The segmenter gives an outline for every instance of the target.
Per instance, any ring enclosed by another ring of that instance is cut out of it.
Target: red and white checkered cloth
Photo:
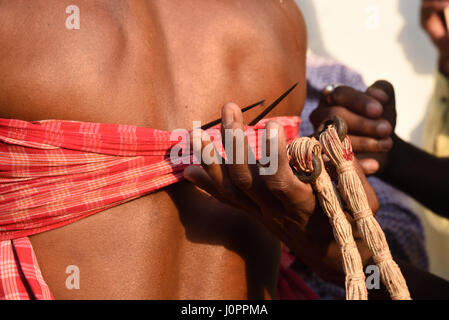
[[[183,171],[188,164],[173,164],[169,157],[170,151],[174,145],[179,144],[186,148],[188,144],[188,131],[180,131],[180,137],[184,144],[175,139],[170,139],[172,132],[133,126],[52,120],[35,122],[7,119],[0,119],[0,299],[53,299],[52,295],[42,276],[28,236],[61,227],[91,215],[150,193],[177,182],[183,179]],[[300,121],[299,117],[281,117],[275,119],[283,125],[289,141],[298,135]],[[260,138],[267,119],[246,131],[250,145],[255,149],[256,154],[260,154]],[[216,127],[208,131],[210,135],[216,137],[219,132]]]

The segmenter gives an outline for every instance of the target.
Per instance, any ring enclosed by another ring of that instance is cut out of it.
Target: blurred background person
[[[449,7],[449,0],[422,0],[421,21],[423,28],[429,36],[438,52],[437,69],[435,73],[435,86],[430,106],[429,115],[427,122],[425,135],[424,146],[427,151],[439,157],[449,157],[449,65],[449,43],[448,22],[446,19],[444,10]],[[429,247],[429,253],[432,255],[435,268],[447,278],[449,271],[449,219],[440,216],[426,209],[423,213],[423,220],[428,222],[428,232],[427,236]]]
[[[330,59],[321,57],[309,52],[307,58],[307,97],[305,106],[301,116],[302,120],[300,131],[300,136],[306,136],[311,135],[322,121],[326,120],[327,116],[319,117],[321,110],[331,110],[335,108],[339,110],[357,108],[366,108],[372,103],[380,112],[383,106],[374,100],[358,95],[354,96],[355,91],[364,92],[368,89],[360,74],[337,62]],[[379,202],[379,208],[376,217],[385,233],[392,254],[404,272],[402,263],[424,271],[428,271],[428,259],[425,247],[424,230],[419,218],[409,204],[406,196],[377,177],[371,176],[368,180],[376,192]],[[343,288],[325,281],[319,277],[299,259],[291,266],[322,299],[344,299],[345,293]],[[340,99],[335,99],[324,107],[322,89],[332,83],[339,83],[345,85],[348,89],[340,95]],[[377,137],[382,145],[386,144],[387,150],[391,145],[390,138],[393,128],[384,119],[378,119],[374,125],[384,127]],[[351,137],[355,152],[358,147],[355,137]],[[375,293],[379,293],[374,290],[370,292],[370,297]]]
[[[398,112],[396,131],[403,139],[419,147],[424,147],[424,135],[430,103],[433,95],[434,77],[438,53],[421,27],[419,18],[422,0],[346,0],[343,7],[339,1],[332,2],[321,0],[296,0],[304,13],[309,33],[309,48],[313,53],[327,58],[323,65],[329,65],[329,60],[338,60],[351,69],[360,73],[359,79],[353,78],[352,82],[337,81],[364,91],[365,83],[372,83],[381,78],[388,79],[395,86]],[[449,234],[442,230],[441,219],[423,212],[422,207],[404,195],[401,195],[402,203],[408,203],[419,215],[424,228],[426,239],[426,248],[429,256],[431,272],[449,280],[449,262],[442,252],[448,252]],[[394,215],[389,226],[394,229]],[[409,233],[401,234],[407,239]],[[389,240],[390,245],[395,240]]]

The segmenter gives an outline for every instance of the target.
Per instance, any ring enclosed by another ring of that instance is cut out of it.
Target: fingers
[[[424,0],[421,7],[421,22],[422,26],[427,32],[431,38],[437,46],[441,46],[441,41],[448,37],[447,30],[444,21],[443,10],[449,5],[449,1],[445,0]]]
[[[371,118],[377,118],[381,116],[383,109],[381,104],[375,99],[365,94],[350,87],[344,86],[340,86],[333,91],[327,98],[328,105],[333,106],[345,106],[349,110],[357,114],[365,116]]]
[[[212,180],[211,176],[207,173],[205,169],[195,166],[190,166],[185,169],[184,174],[184,178],[202,190],[205,191],[218,200],[224,203],[226,203],[242,209],[249,213],[259,213],[259,208],[253,203],[246,198],[238,195],[238,193],[235,197],[233,193],[231,197],[229,197],[229,194],[224,193],[222,189],[220,192],[217,188],[218,185],[216,181]],[[233,197],[234,201],[231,200]]]
[[[376,85],[378,83],[376,83],[367,89],[366,93],[377,100],[381,103],[384,104],[388,102],[390,98],[387,93],[384,89],[384,87]]]
[[[348,132],[355,135],[365,136],[380,139],[388,137],[392,133],[393,129],[390,123],[383,119],[370,119],[353,112],[349,108],[338,106],[335,107],[319,108],[313,111],[310,117],[311,121],[315,125],[319,124],[333,116],[338,116],[343,119],[344,119],[348,127]]]
[[[296,209],[301,208],[303,212],[313,212],[315,205],[315,200],[311,186],[303,183],[294,175],[290,166],[286,150],[286,143],[285,134],[282,126],[275,121],[269,121],[266,126],[267,143],[265,152],[268,158],[277,161],[277,169],[274,174],[263,175],[262,178],[268,189],[268,190],[284,203],[296,207]]]
[[[184,171],[184,177],[185,179],[211,195],[221,200],[221,195],[216,188],[214,182],[209,175],[203,168],[194,166],[189,166]]]
[[[357,153],[372,153],[387,152],[391,150],[393,146],[393,141],[391,137],[388,137],[380,140],[368,137],[349,135],[353,149]]]
[[[284,210],[280,202],[260,177],[259,169],[251,150],[248,146],[248,142],[244,132],[243,118],[240,107],[230,102],[222,108],[222,140],[226,155],[226,162],[219,154],[207,133],[203,131],[199,150],[194,150],[195,154],[201,154],[201,162],[204,170],[189,168],[185,174],[187,179],[203,190],[209,193],[221,201],[243,209],[250,213],[256,213],[258,217],[264,212],[271,212],[273,216],[281,215]],[[279,185],[285,185],[285,189],[289,189],[295,178],[290,169],[290,181],[280,180]],[[283,161],[288,166],[284,137],[283,151],[284,157]],[[272,155],[277,157],[278,150]],[[276,164],[279,159],[275,158]],[[277,174],[276,170],[273,175]]]
[[[207,173],[210,177],[217,187],[218,191],[222,192],[221,191],[220,185],[226,186],[229,184],[227,176],[225,172],[220,164],[223,163],[223,160],[217,151],[209,136],[206,131],[201,131],[201,143],[199,146],[195,144],[193,145],[195,154],[200,155],[201,159],[200,159],[202,166]]]
[[[248,141],[244,131],[244,127],[243,118],[241,110],[236,104],[231,103],[224,106],[222,112],[223,125],[222,136],[224,146],[227,158],[225,169],[233,185],[261,207],[274,209],[273,211],[280,213],[282,209],[275,197],[266,187],[260,177],[259,167],[256,162],[255,156],[252,151],[248,146]]]
[[[380,167],[379,163],[377,160],[373,159],[360,159],[359,162],[366,176],[377,174],[376,173],[379,171]]]
[[[391,134],[395,127],[396,123],[395,95],[394,88],[389,82],[381,80],[375,83],[364,93],[349,87],[342,86],[337,88],[328,95],[323,97],[318,108],[311,114],[310,118],[316,129],[322,122],[333,116],[339,116],[347,122],[349,133],[376,138],[385,138]],[[385,119],[389,124],[384,121]]]
[[[397,117],[396,106],[395,92],[394,87],[390,82],[384,80],[380,80],[375,82],[372,86],[367,89],[367,94],[374,98],[378,99],[382,103],[383,111],[381,117],[389,122],[394,130],[396,126]]]
[[[205,171],[199,171],[195,169],[188,168],[186,178],[197,186],[215,197],[219,200],[245,210],[250,213],[259,213],[259,208],[252,201],[233,184],[225,167],[223,164],[224,160],[217,151],[208,134],[202,130],[201,143],[199,146],[193,144],[195,154],[201,155],[201,164]],[[205,177],[204,172],[210,178],[208,179]]]
[[[248,142],[244,132],[243,116],[239,107],[233,103],[229,103],[224,106],[222,110],[222,117],[223,121],[222,130],[222,141],[227,157],[227,171],[233,183],[244,192],[248,192],[254,187],[254,177],[252,171],[255,168],[250,168],[249,161],[248,161],[251,156],[255,167],[255,160],[253,155],[248,149]]]
[[[244,131],[243,119],[240,108],[234,104],[228,104],[223,107],[222,114],[222,137],[226,155],[226,162],[220,155],[207,133],[203,131],[200,144],[193,144],[195,154],[201,155],[201,162],[204,169],[196,167],[190,167],[185,170],[185,178],[220,201],[241,209],[251,214],[277,235],[282,231],[285,221],[294,221],[299,225],[305,226],[315,208],[315,200],[311,186],[301,183],[293,173],[289,165],[286,148],[285,135],[282,126],[275,122],[269,122],[264,135],[269,141],[265,147],[266,157],[269,161],[262,164],[256,163],[248,144]]]
[[[449,0],[423,0],[422,3],[421,9],[427,11],[438,12],[442,12],[449,4]]]
[[[386,152],[392,149],[392,140],[390,137],[394,131],[396,124],[396,108],[394,87],[387,81],[380,80],[375,83],[363,93],[347,87],[339,87],[332,92],[328,101],[322,100],[319,107],[311,113],[310,119],[316,128],[322,123],[332,117],[337,116],[345,120],[348,128],[348,132],[353,143],[353,150],[357,153],[371,153]]]

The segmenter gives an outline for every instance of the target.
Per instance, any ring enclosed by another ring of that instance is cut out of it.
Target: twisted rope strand
[[[366,287],[362,261],[353,237],[352,228],[343,211],[338,197],[329,175],[324,168],[324,164],[321,156],[322,152],[321,146],[317,140],[313,138],[297,138],[288,147],[288,151],[290,158],[290,164],[295,170],[310,173],[314,171],[312,160],[313,156],[319,157],[323,169],[321,173],[312,185],[318,196],[319,201],[323,210],[329,218],[333,231],[334,237],[341,249],[343,269],[345,273],[346,300],[367,300],[368,294]]]
[[[380,226],[374,217],[369,205],[367,197],[360,179],[353,164],[354,156],[349,138],[341,142],[338,136],[335,126],[331,124],[320,136],[320,142],[325,153],[337,169],[338,175],[338,188],[343,199],[353,215],[359,231],[370,250],[373,257],[374,261],[379,268],[382,281],[387,288],[393,300],[410,300],[411,298],[407,285],[398,265],[394,261],[392,257],[384,234]]]

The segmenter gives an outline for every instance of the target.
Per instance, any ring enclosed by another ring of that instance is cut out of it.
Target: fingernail
[[[369,93],[375,98],[379,100],[384,103],[385,103],[389,100],[389,96],[382,90],[378,88],[372,87],[370,88],[369,89]]]
[[[378,125],[376,130],[379,135],[379,136],[383,137],[387,136],[391,134],[392,129],[391,125],[387,122],[383,122]]]
[[[379,147],[381,151],[386,152],[391,150],[393,146],[393,142],[392,139],[388,138],[389,139],[380,140],[379,143]]]
[[[362,162],[361,165],[366,173],[368,174],[372,174],[378,171],[379,169],[379,163],[375,160],[366,160]]]
[[[224,128],[231,128],[233,123],[234,123],[234,113],[232,109],[228,107],[224,107],[223,112],[222,120]]]
[[[366,108],[367,116],[372,117],[377,117],[381,116],[383,109],[380,103],[374,102],[369,102]]]

